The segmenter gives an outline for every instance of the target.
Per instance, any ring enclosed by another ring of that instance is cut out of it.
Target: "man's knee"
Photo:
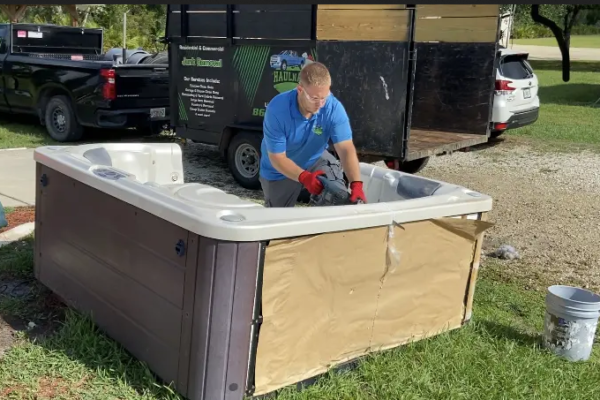
[[[269,208],[276,207],[294,207],[296,203],[302,187],[300,183],[287,179],[279,181],[268,181],[260,178],[264,196],[265,206]]]

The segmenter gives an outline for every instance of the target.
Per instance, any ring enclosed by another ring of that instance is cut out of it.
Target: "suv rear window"
[[[527,79],[532,77],[532,72],[533,72],[524,57],[519,55],[510,55],[501,59],[499,68],[501,75],[507,78],[514,79]]]

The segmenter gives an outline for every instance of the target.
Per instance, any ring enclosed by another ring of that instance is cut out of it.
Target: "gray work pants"
[[[260,180],[265,200],[265,207],[294,207],[303,188],[302,184],[287,178],[275,181],[269,181],[260,176]],[[340,161],[335,158],[330,152],[324,151],[319,160],[312,166],[307,171],[314,172],[318,170],[322,170],[330,180],[344,180],[343,173]]]

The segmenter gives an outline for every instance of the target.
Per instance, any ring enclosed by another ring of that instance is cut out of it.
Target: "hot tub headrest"
[[[410,199],[431,196],[442,186],[440,183],[414,176],[406,175],[398,178],[397,188],[396,190],[398,195],[402,198],[406,198]]]

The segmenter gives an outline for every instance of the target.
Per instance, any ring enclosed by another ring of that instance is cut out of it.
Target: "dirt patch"
[[[64,306],[58,298],[33,277],[33,264],[32,255],[34,243],[30,238],[11,243],[0,249],[0,359],[15,342],[15,332],[25,332],[30,339],[41,339],[53,332],[63,317]]]
[[[3,309],[0,315],[0,360],[15,342],[17,332],[25,332],[30,339],[35,340],[39,340],[49,336],[55,331],[63,317],[65,306],[55,295],[36,282],[30,282],[24,283],[22,282],[17,285],[9,284],[8,286],[14,287],[18,286],[19,296],[12,298],[19,301],[14,305],[19,308],[14,316],[3,304]],[[0,293],[0,302],[5,302],[12,297]],[[7,285],[5,283],[11,279],[0,278],[0,288]]]
[[[85,383],[86,378],[81,379],[80,381],[74,384],[61,378],[53,377],[52,378],[46,377],[38,379],[38,389],[36,394],[38,399],[52,399],[60,396],[71,395]]]
[[[0,233],[11,229],[19,225],[35,221],[35,207],[19,207],[6,214],[6,218],[9,225],[0,229]]]
[[[1,315],[0,318],[0,360],[5,353],[13,344],[15,339],[14,335],[16,331],[8,322],[7,323]]]

